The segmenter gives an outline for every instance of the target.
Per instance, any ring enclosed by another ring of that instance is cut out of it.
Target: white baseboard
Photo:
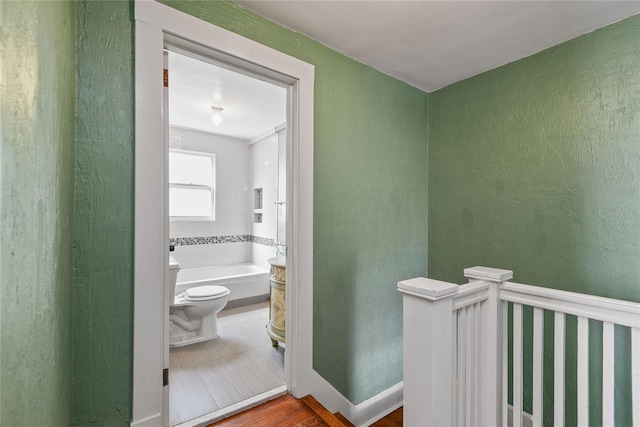
[[[129,427],[154,427],[163,426],[164,419],[162,413],[158,413],[143,419],[139,420],[132,420]]]
[[[366,427],[403,405],[403,382],[400,382],[389,388],[356,405],[353,404],[347,399],[315,371],[312,372],[312,396],[317,400],[332,413],[339,412],[357,427]]]

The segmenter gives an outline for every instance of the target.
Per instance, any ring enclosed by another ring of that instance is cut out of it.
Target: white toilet
[[[170,325],[170,332],[169,343],[170,347],[178,347],[200,342],[211,340],[218,337],[217,315],[227,304],[231,292],[224,286],[199,286],[190,288],[176,296],[176,284],[179,265],[173,257],[169,257],[169,268],[170,274],[169,287],[170,295],[175,295],[174,303],[170,307],[169,315]]]

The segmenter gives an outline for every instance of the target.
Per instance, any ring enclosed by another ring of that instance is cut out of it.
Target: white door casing
[[[167,411],[162,383],[163,353],[168,345],[164,336],[163,323],[165,300],[163,284],[168,271],[168,230],[165,224],[167,216],[164,137],[162,73],[163,65],[163,50],[167,38],[180,39],[203,47],[210,53],[247,70],[289,86],[287,162],[287,219],[287,278],[287,350],[285,354],[285,372],[288,389],[297,398],[310,393],[312,385],[312,313],[313,247],[313,104],[314,66],[154,1],[135,0],[135,204],[134,261],[134,321],[132,426],[164,426],[164,415]]]

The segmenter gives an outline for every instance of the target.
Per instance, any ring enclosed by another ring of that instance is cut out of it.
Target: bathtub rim
[[[251,277],[269,273],[269,269],[260,267],[259,265],[250,263],[241,263],[239,264],[235,264],[223,266],[209,266],[190,268],[180,268],[177,275],[176,286],[191,283],[198,283],[207,279],[201,279],[180,281],[181,273],[183,277],[191,273],[186,272],[203,272],[208,270],[215,271],[218,269],[229,269],[241,267],[248,267],[252,268],[251,271],[245,273],[239,274],[215,276],[212,278],[217,280]]]
[[[237,301],[243,299],[257,298],[269,294],[269,270],[250,263],[244,263],[227,266],[211,266],[180,270],[178,273],[174,292],[174,296],[179,295],[190,288],[202,286],[222,286],[227,288],[232,292],[228,301]],[[196,280],[191,280],[179,281],[181,271],[197,270],[197,272],[215,271],[217,269],[221,270],[225,267],[230,271],[235,267],[255,267],[245,274],[239,274],[228,276],[190,278]]]

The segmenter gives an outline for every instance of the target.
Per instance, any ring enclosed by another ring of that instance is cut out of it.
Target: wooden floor
[[[229,406],[281,386],[285,384],[284,365],[284,350],[281,346],[273,348],[265,327],[268,322],[268,302],[222,311],[218,316],[219,337],[211,341],[170,349],[170,368],[169,372],[170,394],[170,425],[173,426]]]
[[[311,395],[301,399],[296,399],[290,395],[285,395],[236,415],[208,426],[209,427],[243,427],[248,426],[271,427],[354,427],[349,421],[339,414],[332,414],[323,407]],[[372,427],[402,427],[403,416],[400,408],[373,424]]]

